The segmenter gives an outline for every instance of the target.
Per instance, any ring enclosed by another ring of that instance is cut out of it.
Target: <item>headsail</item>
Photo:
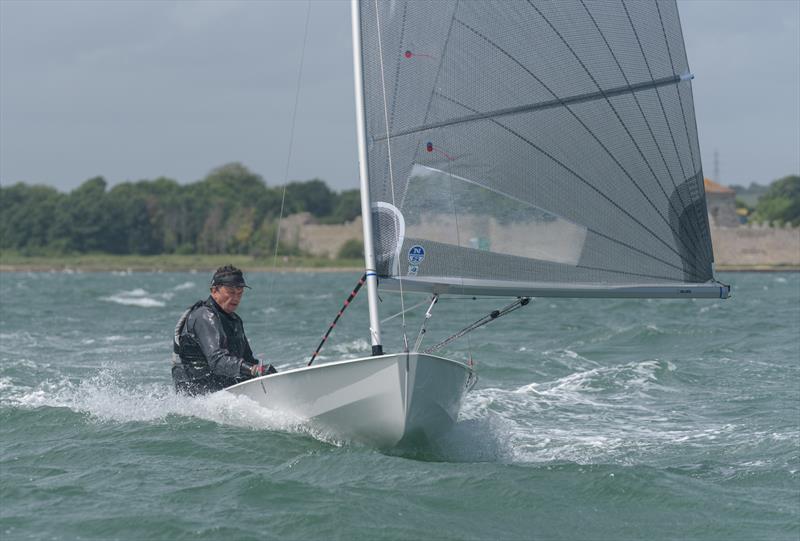
[[[572,1],[513,0],[479,2],[395,0],[361,0],[360,19],[369,180],[377,270],[385,285],[401,279],[406,287],[440,292],[517,295],[604,296],[727,296],[727,291],[711,283],[713,259],[688,65],[675,1],[576,0]]]

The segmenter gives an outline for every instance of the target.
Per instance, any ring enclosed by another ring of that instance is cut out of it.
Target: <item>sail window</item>
[[[572,265],[578,264],[587,236],[587,228],[546,210],[489,187],[489,183],[472,180],[424,165],[416,164],[412,168],[401,210],[405,223],[405,237],[436,242],[469,249]]]

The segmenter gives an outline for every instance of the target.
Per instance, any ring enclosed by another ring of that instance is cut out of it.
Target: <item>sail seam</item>
[[[456,0],[450,22],[448,28],[448,32],[443,45],[441,55],[437,69],[437,72],[433,84],[433,91],[430,96],[427,104],[425,114],[423,118],[423,123],[427,122],[430,113],[430,109],[433,102],[433,99],[436,94],[436,89],[447,52],[448,47],[452,33],[453,25],[455,21],[455,14],[457,13],[459,5],[459,0]],[[422,146],[422,140],[421,138],[417,140],[413,161],[415,163],[418,161],[419,153]],[[405,191],[403,197],[403,204],[405,200]]]
[[[639,254],[652,259],[667,266],[685,273],[685,269],[636,247],[618,239],[616,239],[591,228],[587,228],[588,231],[594,234]],[[674,278],[657,275],[631,272],[622,270],[614,270],[600,267],[596,267],[579,264],[571,266],[575,268],[581,268],[589,270],[601,270],[618,274],[627,274],[646,277],[662,279],[673,281],[679,281]],[[545,262],[549,264],[556,264],[553,262],[541,259],[529,258],[522,258]],[[704,280],[702,275],[692,273],[687,273],[700,280]],[[465,250],[483,251],[477,250],[468,246],[461,246],[459,243],[459,247]],[[510,254],[501,254],[507,257],[515,258],[520,257]],[[418,239],[422,241],[427,239]],[[408,240],[415,240],[411,238]]]
[[[677,250],[661,238],[653,231],[613,200],[610,197],[555,157],[510,127],[495,119],[487,119],[502,128],[537,150],[552,161],[560,166],[619,210],[666,247],[678,256],[682,261],[691,265],[691,262],[685,260]],[[655,259],[672,267],[685,272],[684,268],[678,267],[663,260],[655,256],[642,251],[638,249],[634,250]],[[625,243],[612,238],[587,227],[587,229],[601,236],[619,244],[630,247]],[[472,108],[453,99],[445,96],[441,97],[471,111]],[[692,273],[696,276],[700,277],[701,273]]]
[[[703,248],[704,261],[708,262],[708,237],[702,232],[703,226],[699,218],[694,197],[690,194],[690,205],[687,206],[680,191],[675,183],[674,177],[670,170],[670,175],[676,190],[679,199],[684,208],[691,206],[694,214],[693,227],[694,233]],[[656,94],[673,147],[678,165],[681,169],[681,176],[685,181],[689,178],[680,155],[672,126],[669,120],[660,91],[656,89]],[[637,31],[627,8],[623,2],[624,8],[632,30],[637,40],[638,45],[651,79],[653,79],[653,73]],[[658,15],[666,50],[670,59],[670,65],[673,73],[675,69],[670,50],[670,45],[665,29],[658,2],[654,1]],[[658,148],[663,160],[665,160],[660,147]],[[680,102],[680,90],[678,89],[677,94]],[[691,148],[691,142],[687,140],[687,145]]]
[[[683,207],[686,206],[678,189],[677,185],[656,137],[650,122],[644,112],[637,96],[633,93],[633,98],[664,165],[666,171],[677,193]],[[669,197],[654,170],[630,132],[619,117],[619,119],[638,151],[660,188],[671,209],[680,217],[680,214]],[[579,0],[603,41],[617,66],[624,80],[628,83],[628,78],[610,44],[583,0]],[[627,18],[638,44],[650,77],[654,81],[653,74],[645,54],[640,40],[624,2],[622,2]],[[692,245],[696,251],[701,252],[701,248],[697,243],[702,243],[693,226],[690,230],[679,220],[678,227],[693,235]],[[661,99],[656,88],[656,93],[660,103]]]
[[[693,261],[688,261],[676,249],[639,221],[615,203],[606,195],[559,161],[524,137],[510,130],[516,135],[533,146],[577,176],[596,191],[633,219],[683,261],[693,267],[696,271],[700,272]],[[575,114],[569,106],[564,107],[586,130],[628,177],[656,211],[675,236],[676,233],[669,223],[653,204],[651,200],[644,194],[641,188],[632,178],[605,146],[585,123]],[[464,22],[456,19],[457,22],[494,47],[516,64],[554,96],[558,99],[557,95],[540,79],[526,67],[496,43],[476,29]],[[503,127],[510,129],[495,119],[487,119]],[[476,112],[478,111],[460,104],[469,110]]]
[[[579,120],[577,114],[567,106],[564,107],[579,121],[595,140],[633,184],[673,233],[674,237],[679,240],[696,261],[701,259],[686,243],[679,232],[675,230],[667,219],[630,173],[616,157],[589,128],[586,124]],[[598,89],[602,90],[594,76],[564,37],[553,24],[531,1],[527,0],[528,4],[535,10],[564,44]],[[664,194],[665,198],[669,203],[669,199],[637,142],[630,132],[629,128],[622,119],[616,108],[606,96],[606,101],[638,152]]]
[[[685,283],[672,277],[653,274],[641,273],[587,265],[579,264],[570,267],[588,270],[599,271],[615,274],[634,276],[664,280],[679,283]],[[682,268],[661,259],[645,252],[635,247],[607,236],[595,230],[587,229],[591,232],[608,240],[647,257],[654,259],[660,263],[664,264],[677,270],[683,271]],[[551,265],[560,264],[555,262],[540,259],[530,258],[523,258],[509,254],[500,254],[506,257],[513,258],[518,258],[526,260],[530,259]],[[458,246],[466,250],[483,251],[466,246]],[[697,275],[692,276],[702,280],[702,276]],[[425,241],[426,239],[412,239],[411,240]],[[411,280],[406,277],[406,281]],[[463,279],[464,277],[455,277]]]
[[[392,94],[392,101],[391,112],[389,118],[390,121],[389,126],[394,125],[394,122],[398,92],[396,91],[397,87],[397,83],[399,80],[399,75],[401,66],[401,62],[396,62],[394,82],[394,86],[395,90]],[[401,21],[401,25],[399,42],[402,44],[404,40],[406,25],[406,17],[408,4],[404,3],[403,6],[403,12]],[[387,130],[389,129],[387,125]]]
[[[706,225],[702,228],[704,237],[706,238],[706,252],[707,260],[713,261],[713,250],[711,240],[709,236],[709,229],[707,208],[704,195],[698,194],[698,199],[692,198],[692,200],[697,202],[694,205],[699,223]],[[685,130],[687,145],[689,149],[693,171],[700,172],[700,179],[698,184],[703,182],[702,167],[701,163],[699,168],[695,161],[694,150],[688,129],[683,102],[680,92],[678,92],[678,102],[681,108],[682,118]],[[667,52],[673,72],[675,67],[672,53],[670,45],[666,35],[666,31],[658,2],[656,1],[656,8],[666,44],[666,48]],[[677,16],[677,24],[682,36],[682,32],[680,24],[680,18]],[[698,211],[698,207],[702,208],[702,212]],[[688,66],[688,59],[685,64]],[[694,174],[696,179],[697,173]]]

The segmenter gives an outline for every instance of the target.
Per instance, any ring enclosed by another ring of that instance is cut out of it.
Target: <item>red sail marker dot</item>
[[[441,154],[449,161],[453,161],[455,158],[450,155],[441,149],[438,148],[433,146],[432,142],[427,142],[426,144],[426,148],[427,152],[431,153],[431,152],[435,151]]]
[[[406,50],[403,54],[403,55],[406,59],[410,59],[413,57],[417,57],[433,59],[434,57],[430,55],[421,53],[414,53],[410,50]]]

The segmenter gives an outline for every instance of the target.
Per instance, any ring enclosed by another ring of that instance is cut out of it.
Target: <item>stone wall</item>
[[[343,224],[319,224],[310,213],[304,212],[286,217],[281,224],[281,241],[289,245],[296,245],[305,252],[313,255],[331,258],[336,258],[343,245],[350,239],[362,240],[362,224],[360,216],[351,222]]]
[[[712,227],[711,232],[716,264],[722,268],[781,267],[800,268],[800,228],[781,228],[753,225],[734,227]],[[338,225],[329,225],[319,224],[309,213],[301,213],[284,218],[281,228],[281,240],[288,244],[297,245],[304,251],[314,255],[335,258],[346,241],[350,239],[362,240],[362,226],[360,217],[349,223]]]
[[[794,227],[778,228],[755,225],[734,227],[711,227],[711,233],[716,265],[720,267],[787,267],[800,268],[800,228]]]

